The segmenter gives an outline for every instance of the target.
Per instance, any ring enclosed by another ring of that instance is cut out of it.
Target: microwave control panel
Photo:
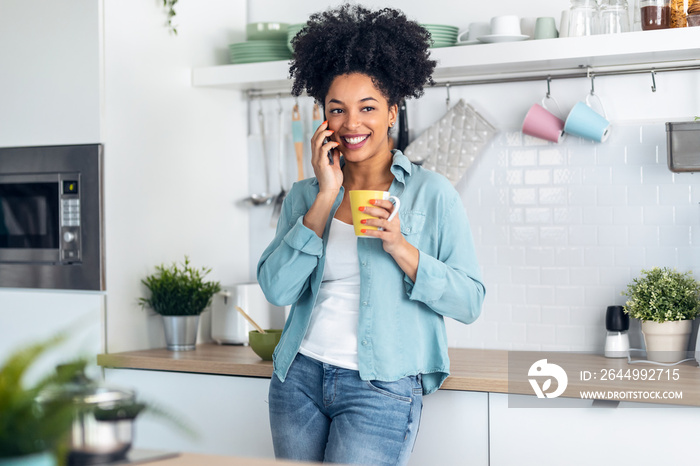
[[[63,177],[60,187],[61,191],[60,199],[61,207],[61,261],[65,263],[77,262],[81,261],[81,244],[80,229],[81,221],[79,179],[79,174],[72,177]]]

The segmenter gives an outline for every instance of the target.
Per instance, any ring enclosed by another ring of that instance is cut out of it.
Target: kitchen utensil
[[[69,384],[50,386],[38,396],[39,404],[70,400],[75,406],[73,421],[68,440],[68,465],[73,466],[93,464],[104,464],[124,459],[133,442],[133,423],[138,414],[145,408],[144,404],[137,402],[133,391],[110,387],[89,379],[85,374],[83,367]]]
[[[303,157],[303,127],[298,104],[295,104],[292,110],[292,136],[295,149],[297,166],[297,180],[304,180]]]
[[[271,329],[263,333],[256,331],[250,331],[249,334],[250,348],[263,360],[268,361],[272,360],[272,356],[277,345],[280,341],[282,330],[276,329]]]
[[[629,315],[625,313],[623,306],[608,306],[606,312],[606,326],[607,334],[605,346],[605,356],[611,358],[625,358],[628,356],[630,347],[628,334],[629,326]]]
[[[312,113],[313,123],[312,128],[314,132],[322,123],[321,113],[319,105],[315,102],[313,108]]]
[[[286,196],[285,184],[284,180],[285,176],[284,149],[284,133],[283,129],[284,119],[283,110],[280,103],[278,111],[279,119],[278,130],[279,128],[279,135],[278,142],[279,140],[278,157],[278,170],[280,191],[274,201],[273,211],[270,222],[270,227],[276,227],[279,218],[281,213],[281,209],[284,199]]]
[[[268,169],[269,162],[266,148],[265,133],[265,125],[264,116],[261,103],[258,113],[258,119],[259,123],[262,152],[264,177],[265,181],[265,190],[261,193],[252,194],[244,200],[250,202],[253,206],[267,205],[271,203],[274,196],[270,193],[269,178],[269,167]]]
[[[235,305],[235,309],[259,332],[263,335],[267,332],[261,328],[241,307]]]
[[[445,176],[454,184],[458,182],[483,148],[497,132],[493,126],[469,105],[460,99],[442,118],[409,144],[404,153],[412,162],[421,164],[425,168],[435,171]]]
[[[399,150],[403,152],[409,144],[409,132],[407,116],[407,112],[406,103],[405,99],[402,99],[399,105],[399,120],[398,139],[396,147]]]

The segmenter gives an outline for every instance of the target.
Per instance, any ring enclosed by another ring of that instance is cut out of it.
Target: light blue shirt
[[[422,374],[423,391],[426,395],[438,389],[449,373],[446,332],[443,318],[448,317],[467,324],[473,322],[480,314],[485,291],[476,257],[469,223],[459,195],[446,178],[412,163],[399,151],[394,151],[391,171],[395,177],[388,191],[401,199],[399,214],[402,235],[420,251],[415,283],[403,272],[391,256],[383,250],[382,241],[374,238],[357,238],[361,285],[359,303],[358,346],[359,373],[363,380],[395,381],[406,376]],[[268,301],[277,306],[293,305],[281,338],[273,356],[275,374],[283,381],[306,333],[323,275],[326,245],[331,221],[343,198],[343,188],[339,191],[322,238],[303,224],[303,218],[315,199],[319,189],[317,179],[311,178],[294,184],[284,201],[275,237],[263,253],[258,264],[257,275],[258,281]]]

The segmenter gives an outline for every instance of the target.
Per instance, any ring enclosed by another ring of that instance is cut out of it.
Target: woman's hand
[[[340,154],[338,150],[333,150],[340,144],[333,140],[324,143],[325,138],[330,138],[334,131],[328,129],[328,124],[325,120],[315,132],[311,140],[312,156],[311,161],[314,173],[319,183],[319,188],[320,192],[333,192],[337,193],[342,185],[343,179],[343,174],[340,168]],[[327,155],[329,150],[332,150],[333,155],[333,164],[331,165]]]
[[[419,251],[407,241],[401,232],[401,226],[398,213],[389,221],[388,219],[396,206],[389,200],[375,199],[369,202],[373,205],[364,207],[363,213],[377,218],[362,219],[362,222],[366,225],[382,228],[382,230],[363,229],[363,233],[368,236],[376,237],[382,240],[383,248],[386,252],[392,256],[402,270],[415,282],[419,260]]]

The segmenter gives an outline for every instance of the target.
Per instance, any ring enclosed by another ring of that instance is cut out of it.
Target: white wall
[[[161,2],[134,0],[105,0],[105,156],[107,271],[107,344],[109,352],[164,346],[161,318],[139,308],[137,299],[147,293],[139,282],[159,264],[183,260],[186,253],[194,265],[213,267],[210,278],[228,284],[247,280],[248,256],[248,222],[246,210],[234,204],[248,192],[246,179],[239,174],[248,172],[245,153],[246,109],[239,92],[195,88],[191,86],[191,67],[228,63],[227,45],[243,38],[246,9],[244,2],[217,0],[178,3],[176,21],[179,35],[171,35],[164,25],[166,14]],[[203,330],[209,322],[204,315]]]

